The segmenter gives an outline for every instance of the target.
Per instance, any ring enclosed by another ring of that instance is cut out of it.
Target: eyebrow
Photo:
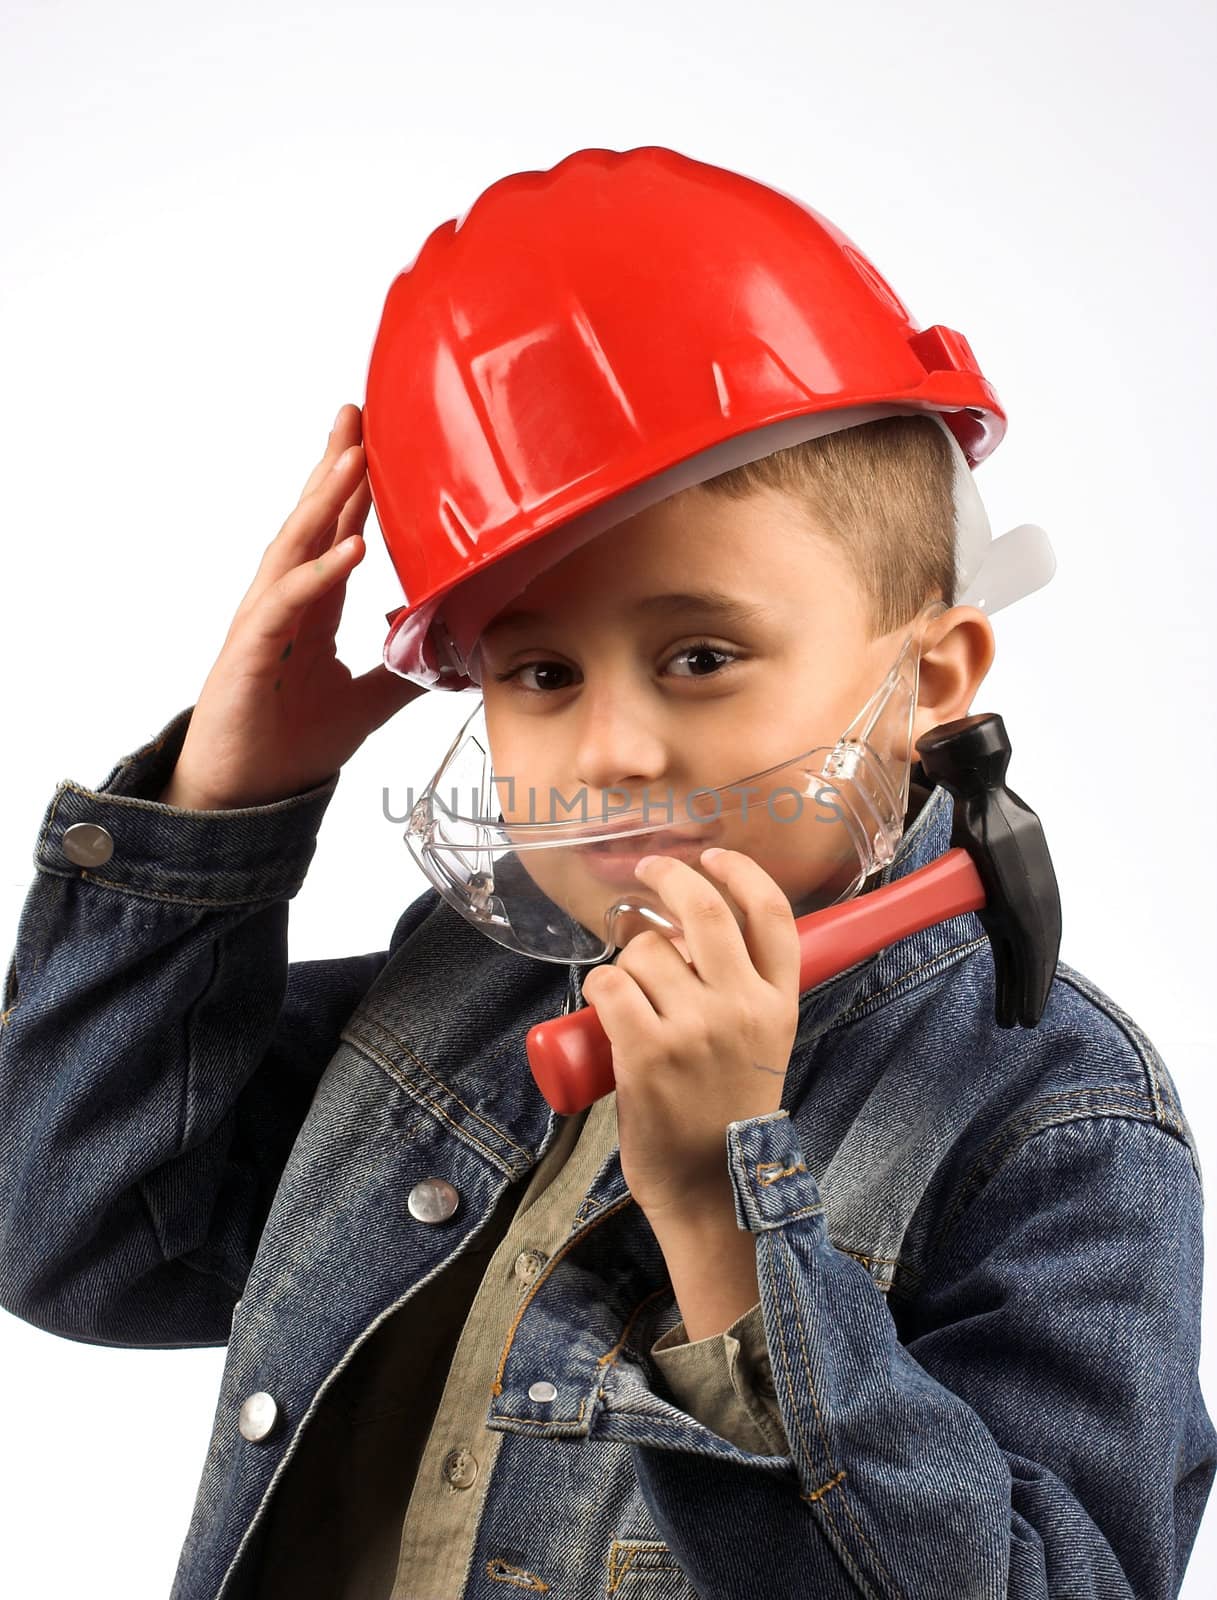
[[[747,625],[772,620],[775,614],[771,608],[758,604],[746,602],[717,590],[704,590],[693,592],[664,593],[645,597],[630,608],[631,614],[637,616],[668,616],[695,611],[712,615],[724,624]],[[547,620],[546,614],[533,610],[520,609],[506,611],[492,620],[483,631],[483,637],[502,630],[508,631],[523,625]]]

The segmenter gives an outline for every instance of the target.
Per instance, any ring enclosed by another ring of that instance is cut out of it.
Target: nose
[[[669,740],[663,714],[647,704],[644,695],[632,691],[619,674],[584,688],[577,711],[580,721],[575,752],[575,768],[578,784],[592,791],[615,789],[628,795],[612,795],[609,804],[616,811],[642,802],[644,789],[658,782],[670,766]]]

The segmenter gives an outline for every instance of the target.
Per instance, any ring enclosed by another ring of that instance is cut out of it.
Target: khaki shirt
[[[461,1600],[483,1501],[502,1436],[484,1425],[497,1363],[520,1298],[545,1262],[567,1239],[580,1202],[617,1147],[616,1096],[612,1092],[581,1113],[559,1119],[556,1137],[523,1186],[509,1184],[479,1237],[366,1338],[320,1404],[271,1500],[258,1595],[269,1600]],[[690,1343],[679,1320],[654,1343],[650,1352],[676,1405],[727,1440],[758,1454],[786,1454],[789,1448],[775,1397],[759,1302],[721,1334]]]

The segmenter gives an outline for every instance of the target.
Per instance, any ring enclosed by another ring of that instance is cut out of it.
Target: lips
[[[705,849],[718,831],[704,827],[688,830],[674,830],[645,834],[636,834],[618,839],[609,838],[578,848],[605,854],[618,854],[631,853],[637,858],[649,853],[687,851]]]
[[[618,841],[609,840],[576,847],[579,857],[593,874],[614,881],[638,882],[632,873],[636,863],[648,854],[664,854],[695,864],[701,852],[714,842],[716,832],[702,828],[692,834],[666,833],[636,836]]]

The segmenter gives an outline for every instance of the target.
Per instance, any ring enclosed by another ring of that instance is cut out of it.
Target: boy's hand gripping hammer
[[[1059,889],[1038,817],[1004,782],[1011,748],[1001,716],[981,713],[939,725],[917,741],[916,748],[928,780],[945,786],[954,798],[951,847],[934,861],[895,882],[796,920],[801,952],[800,994],[913,932],[968,911],[976,911],[990,942],[996,977],[995,1018],[1001,1027],[1038,1025],[1056,969],[1061,931]],[[553,1109],[566,1116],[582,1110],[614,1089],[611,1044],[591,1006],[530,1028],[525,1044],[534,1080]]]

